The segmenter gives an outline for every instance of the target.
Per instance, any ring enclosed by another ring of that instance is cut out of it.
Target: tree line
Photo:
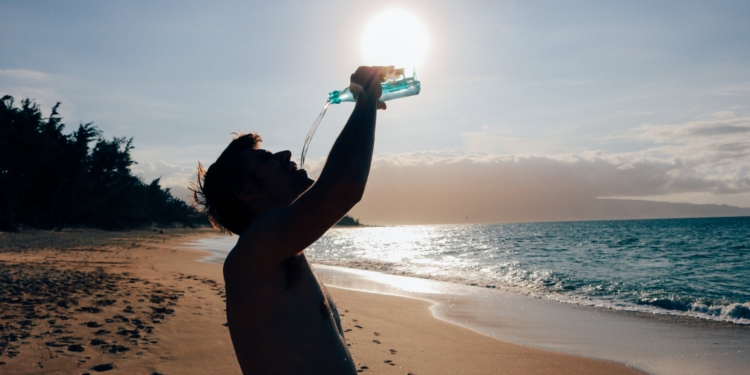
[[[17,107],[13,97],[5,95],[0,100],[0,231],[15,231],[21,226],[49,229],[66,226],[85,226],[111,230],[131,228],[146,225],[169,226],[175,224],[198,226],[209,224],[206,217],[181,200],[174,197],[168,188],[161,188],[158,178],[147,184],[132,173],[130,168],[135,162],[129,153],[133,148],[133,139],[122,137],[104,138],[100,130],[91,123],[79,125],[77,130],[69,134],[63,134],[64,125],[58,111],[60,102],[54,106],[48,119],[43,117],[38,105],[30,99],[23,99]]]

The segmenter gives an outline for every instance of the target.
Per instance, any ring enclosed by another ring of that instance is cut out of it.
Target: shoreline
[[[417,298],[405,297],[334,287],[328,287],[339,308],[343,309],[342,320],[353,357],[359,369],[378,374],[392,373],[398,374],[486,374],[502,372],[512,374],[643,374],[645,373],[621,363],[560,353],[517,344],[495,338],[457,324],[436,318],[432,313],[432,302]]]
[[[675,324],[700,325],[722,328],[730,328],[747,329],[750,333],[750,319],[734,319],[723,316],[712,316],[691,311],[673,310],[665,309],[647,305],[626,305],[622,303],[614,303],[591,299],[585,300],[577,299],[555,298],[549,295],[535,293],[524,289],[492,284],[493,285],[480,285],[470,282],[472,280],[455,277],[426,277],[422,274],[392,269],[391,263],[365,259],[350,259],[310,258],[311,263],[319,265],[369,271],[391,275],[408,277],[452,283],[482,289],[493,289],[521,296],[576,306],[588,307],[618,314],[629,314],[643,318],[674,322]]]

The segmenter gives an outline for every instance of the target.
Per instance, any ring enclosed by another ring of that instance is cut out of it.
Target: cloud
[[[4,70],[0,69],[0,75],[5,77],[17,80],[32,81],[41,81],[50,79],[51,75],[50,74],[37,71],[21,69],[10,69]]]
[[[709,91],[709,94],[713,96],[726,97],[738,97],[750,95],[750,82],[742,82],[738,83],[735,83],[716,86]]]
[[[160,185],[165,188],[170,188],[174,196],[189,203],[192,203],[192,195],[188,188],[189,184],[196,179],[196,165],[188,166],[170,163],[163,160],[140,162],[132,167],[133,173],[140,176],[147,184],[156,178],[160,178]]]
[[[642,125],[612,138],[637,140],[648,142],[651,146],[632,154],[645,157],[667,159],[665,158],[679,159],[683,165],[679,172],[694,174],[702,177],[736,182],[727,184],[738,189],[741,183],[747,179],[747,168],[750,164],[750,117],[734,117],[694,121],[678,125]]]
[[[540,138],[535,138],[521,137],[515,134],[505,126],[492,126],[487,123],[481,126],[479,131],[473,132],[466,132],[461,134],[464,147],[469,150],[490,153],[515,154],[525,154],[545,151],[548,153],[566,149],[570,147],[566,142],[565,137],[559,136],[547,136]]]
[[[555,78],[548,81],[550,84],[564,86],[582,86],[589,85],[595,83],[593,80],[588,80],[560,78]]]
[[[385,223],[435,223],[517,221],[552,220],[572,220],[639,217],[658,217],[662,215],[702,215],[692,207],[662,206],[656,211],[656,203],[620,202],[616,204],[603,199],[618,198],[679,201],[680,197],[688,201],[717,203],[723,200],[710,197],[737,196],[745,200],[724,199],[750,207],[750,117],[728,117],[723,113],[710,119],[675,125],[643,125],[613,136],[609,140],[639,141],[647,145],[640,150],[624,153],[606,153],[599,151],[585,151],[576,153],[534,154],[524,150],[554,149],[554,140],[544,148],[533,142],[495,132],[464,133],[465,146],[478,150],[486,150],[491,152],[450,150],[378,155],[375,160],[364,199],[353,212],[366,221]],[[510,152],[502,155],[490,151],[499,149]]]
[[[724,111],[718,111],[713,113],[712,115],[715,117],[719,118],[723,118],[734,117],[735,115],[734,111],[726,110]]]
[[[368,222],[389,224],[480,222],[555,220],[575,220],[630,217],[610,205],[605,207],[599,198],[618,197],[651,197],[668,194],[704,192],[719,194],[750,192],[749,179],[726,180],[705,178],[682,171],[686,166],[678,160],[657,160],[628,155],[608,155],[596,152],[548,156],[542,155],[515,156],[495,155],[454,150],[379,155],[374,162],[364,199],[352,213]]]
[[[437,181],[442,179],[437,176],[427,178],[429,173],[442,174],[446,179],[453,175],[463,176],[467,184],[482,184],[497,180],[497,187],[522,182],[535,185],[553,184],[556,191],[569,190],[569,194],[584,194],[594,197],[623,196],[649,196],[668,193],[710,191],[721,194],[740,193],[750,191],[750,182],[747,177],[718,179],[703,177],[691,171],[691,166],[678,159],[643,158],[638,155],[622,154],[606,154],[599,152],[587,152],[575,154],[545,155],[495,155],[477,152],[443,150],[445,151],[379,155],[373,163],[373,170],[410,169],[409,174],[424,175],[419,178]]]
[[[9,95],[13,96],[17,101],[28,98],[34,100],[43,110],[48,110],[58,102],[63,102],[66,117],[75,117],[76,103],[65,94],[66,89],[74,85],[75,80],[71,78],[38,71],[23,69],[0,69],[0,96]]]
[[[750,117],[735,117],[733,118],[725,118],[696,121],[678,125],[663,125],[659,126],[649,125],[644,125],[631,129],[627,135],[629,137],[650,140],[657,142],[679,142],[686,143],[699,141],[708,137],[712,137],[716,140],[723,140],[724,136],[739,134],[746,134],[750,133]],[[750,141],[750,138],[746,138],[745,141]]]
[[[607,153],[600,151],[549,154],[521,152],[534,146],[518,138],[511,154],[502,154],[472,150],[437,150],[379,154],[374,158],[365,197],[351,213],[369,224],[392,224],[578,220],[654,217],[750,214],[720,206],[671,205],[654,202],[611,200],[617,198],[712,203],[728,202],[750,207],[750,117],[715,118],[678,125],[644,125],[615,136],[611,140],[637,140],[649,145],[640,150],[626,153]],[[150,180],[162,176],[162,185],[173,189],[175,195],[183,199],[189,197],[186,187],[195,177],[194,165],[164,161],[167,154],[157,157],[155,162],[145,162],[137,166],[137,171]],[[312,176],[318,176],[325,160],[307,160],[307,168]]]

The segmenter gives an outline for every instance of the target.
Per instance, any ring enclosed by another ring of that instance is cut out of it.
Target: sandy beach
[[[4,374],[93,374],[101,372],[131,374],[241,374],[225,323],[223,278],[220,265],[198,261],[207,254],[180,245],[191,239],[214,235],[214,231],[169,229],[162,234],[152,231],[106,232],[90,230],[56,232],[28,231],[18,234],[0,233],[0,372]],[[636,374],[640,372],[621,364],[541,350],[498,340],[433,317],[427,301],[331,287],[331,291],[340,309],[348,342],[360,372],[378,374],[594,374]]]

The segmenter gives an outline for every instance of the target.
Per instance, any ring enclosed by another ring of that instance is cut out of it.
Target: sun
[[[365,29],[362,41],[362,51],[365,62],[369,65],[393,65],[399,68],[409,68],[418,66],[422,63],[427,53],[428,41],[427,31],[417,17],[407,11],[399,9],[389,9],[378,14],[371,20]]]

